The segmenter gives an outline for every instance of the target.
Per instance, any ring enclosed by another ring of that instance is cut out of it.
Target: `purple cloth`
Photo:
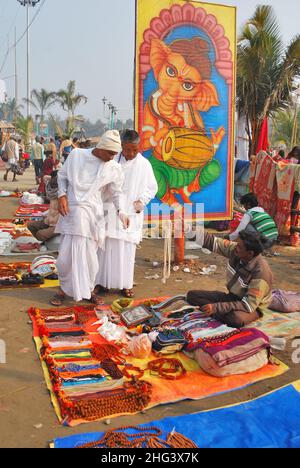
[[[224,342],[219,342],[221,338],[214,338],[200,342],[198,347],[211,356],[215,361],[219,367],[223,367],[229,364],[240,362],[256,354],[264,349],[270,349],[270,345],[269,338],[260,330],[248,328],[250,329],[241,329],[240,332],[229,338],[225,338]]]
[[[272,310],[279,312],[287,313],[291,313],[300,311],[300,293],[290,291],[278,290],[273,290],[272,294],[273,296],[271,304],[269,307]]]

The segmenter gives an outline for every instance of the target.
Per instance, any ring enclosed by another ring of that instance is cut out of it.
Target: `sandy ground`
[[[32,289],[19,291],[2,291],[0,298],[0,339],[5,340],[7,348],[7,364],[0,366],[0,447],[15,448],[21,447],[30,448],[47,447],[50,441],[58,437],[64,437],[77,433],[100,431],[106,431],[108,426],[103,422],[79,426],[78,428],[65,428],[60,426],[53,410],[43,376],[41,367],[32,338],[32,329],[26,312],[30,306],[47,307],[49,300],[55,290],[38,290]],[[190,253],[200,256],[200,260],[205,265],[214,264],[218,266],[217,273],[210,277],[198,277],[180,272],[172,275],[171,279],[166,286],[159,280],[145,280],[146,272],[150,275],[161,274],[161,268],[151,270],[151,265],[146,259],[161,261],[163,257],[163,245],[161,241],[147,240],[138,251],[136,271],[136,294],[137,298],[173,295],[183,293],[190,289],[214,289],[225,290],[225,260],[213,255],[207,256],[198,251]],[[219,396],[198,401],[185,401],[177,404],[160,406],[137,416],[112,419],[109,428],[146,423],[161,418],[191,413],[249,400],[300,378],[300,365],[296,366],[291,362],[292,348],[289,342],[286,352],[276,352],[276,356],[290,366],[290,370],[282,376],[261,382],[242,390]],[[270,263],[275,277],[274,286],[285,289],[300,291],[299,275],[300,267],[300,249],[277,247],[277,251],[281,256],[271,258]],[[0,189],[12,190],[16,188],[25,189],[33,187],[34,178],[32,169],[17,183],[4,183],[2,173],[0,173]],[[19,200],[9,199],[0,199],[0,218],[12,218]],[[110,302],[118,296],[109,295],[106,302]],[[0,257],[0,261],[6,262],[12,259]],[[40,426],[39,430],[33,426]]]

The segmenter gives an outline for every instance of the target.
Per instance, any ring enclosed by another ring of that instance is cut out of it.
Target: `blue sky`
[[[123,119],[133,117],[133,73],[134,51],[134,0],[46,0],[41,12],[31,28],[31,88],[44,88],[55,91],[66,86],[67,82],[72,79],[76,80],[78,92],[85,94],[89,99],[88,104],[80,107],[78,112],[91,119],[103,118],[103,108],[101,100],[104,96],[108,97],[119,110],[119,116]],[[221,4],[237,6],[239,30],[253,13],[257,4],[261,3],[273,5],[281,28],[283,39],[286,44],[299,32],[299,0],[265,0],[261,2],[254,0],[221,0]],[[17,37],[21,36],[26,27],[26,10],[15,0],[0,0],[0,67],[3,62],[7,48],[8,40],[13,44],[15,24],[17,28]],[[26,41],[24,37],[18,48],[19,97],[26,97]],[[11,53],[6,62],[0,80],[14,74],[14,57]],[[9,97],[14,97],[14,79],[8,78],[6,82]],[[31,9],[31,16],[37,11],[37,6]],[[215,1],[205,3],[219,3]]]

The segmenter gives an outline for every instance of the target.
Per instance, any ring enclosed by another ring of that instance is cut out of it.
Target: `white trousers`
[[[97,254],[98,246],[96,242],[90,239],[80,236],[62,235],[59,256],[57,262],[58,275],[60,282],[60,286],[64,293],[78,302],[84,299],[91,300],[91,295],[95,287],[95,282],[98,269],[98,258]]]
[[[122,240],[107,238],[105,245],[105,250],[99,249],[98,253],[99,267],[99,271],[95,283],[109,289],[118,289],[120,290],[133,288],[136,250],[136,244]]]

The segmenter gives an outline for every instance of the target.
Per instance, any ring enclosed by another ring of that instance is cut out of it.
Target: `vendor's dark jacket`
[[[242,263],[235,253],[236,243],[218,238],[208,233],[205,233],[204,247],[215,253],[219,254],[229,259],[227,270],[227,288],[230,293],[236,297],[236,301],[223,303],[218,303],[213,305],[215,311],[213,313],[226,314],[232,311],[242,311],[251,313],[255,311],[261,312],[268,307],[272,299],[272,289],[273,275],[269,265],[262,255],[257,256],[247,264]]]

